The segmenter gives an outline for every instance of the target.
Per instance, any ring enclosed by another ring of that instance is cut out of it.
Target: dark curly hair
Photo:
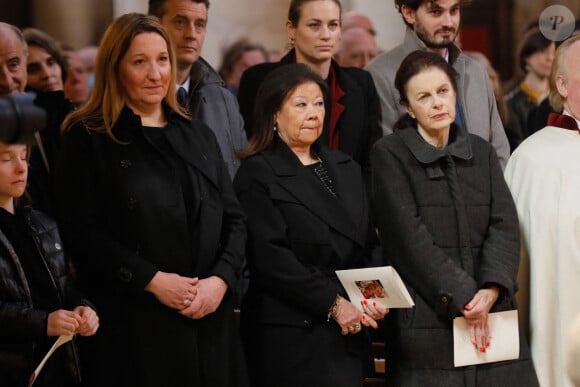
[[[33,46],[40,47],[56,60],[61,69],[61,75],[63,83],[66,81],[68,68],[67,63],[56,41],[47,33],[38,29],[32,28],[27,28],[22,31],[22,34],[28,47]]]
[[[438,0],[395,0],[395,6],[402,15],[401,7],[405,6],[416,11],[420,6],[424,3],[430,2],[432,4],[436,4]],[[460,6],[466,6],[471,4],[472,0],[460,0],[459,3]],[[407,26],[411,26],[405,19],[403,16],[403,20]]]

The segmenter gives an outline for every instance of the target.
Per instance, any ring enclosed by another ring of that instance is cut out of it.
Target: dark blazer
[[[43,212],[53,217],[56,217],[55,211],[54,182],[54,172],[59,154],[61,133],[60,126],[68,114],[76,109],[70,100],[64,98],[64,91],[54,91],[52,92],[38,92],[34,101],[35,105],[40,106],[46,113],[46,126],[43,128],[39,128],[38,135],[32,148],[30,156],[28,181],[26,193],[34,208]],[[19,204],[29,204],[23,201]]]
[[[243,120],[240,114],[236,98],[225,86],[224,82],[218,74],[201,56],[192,66],[190,73],[190,84],[187,104],[192,117],[198,119],[208,126],[214,133],[218,142],[225,163],[232,180],[240,164],[235,152],[244,149],[247,144],[246,134]]]
[[[376,143],[371,155],[372,171],[372,204],[384,253],[404,280],[415,302],[414,309],[394,309],[388,317],[393,326],[385,330],[387,335],[388,380],[396,386],[419,386],[432,385],[459,386],[471,385],[466,380],[486,380],[489,385],[516,386],[535,386],[537,383],[527,344],[520,333],[520,361],[493,363],[476,367],[454,368],[452,322],[480,288],[494,284],[500,288],[500,295],[491,312],[515,309],[515,294],[519,259],[519,235],[517,213],[494,149],[488,142],[473,134],[468,134],[453,125],[448,146],[439,150],[422,139],[415,128],[400,129]]]
[[[379,123],[379,105],[377,93],[372,78],[368,72],[362,69],[341,67],[333,60],[332,66],[336,75],[337,83],[345,94],[339,101],[345,108],[337,124],[337,129],[339,133],[339,145],[338,149],[349,155],[363,167],[363,171],[368,171],[370,149],[374,142],[383,136]],[[253,129],[253,117],[255,101],[258,89],[262,81],[268,73],[281,65],[295,63],[295,53],[293,49],[279,62],[258,64],[246,70],[243,74],[240,83],[238,94],[238,100],[249,139]],[[325,122],[323,133],[319,140],[324,144],[328,144],[328,128],[331,111],[330,101],[327,100]]]
[[[121,142],[112,141],[106,134],[87,130],[83,125],[74,126],[64,136],[57,178],[60,221],[64,242],[77,268],[80,284],[88,294],[92,294],[101,313],[101,329],[92,342],[93,380],[96,385],[136,385],[143,386],[198,385],[202,374],[206,375],[205,384],[215,386],[234,386],[239,384],[232,379],[236,364],[229,361],[237,355],[230,291],[217,311],[199,320],[188,319],[163,305],[144,289],[157,271],[171,272],[186,276],[204,278],[217,274],[232,288],[240,271],[246,236],[243,212],[235,196],[227,170],[220,156],[217,142],[211,130],[199,121],[189,121],[166,109],[169,124],[163,129],[171,147],[185,163],[190,179],[197,182],[199,199],[195,218],[187,219],[180,179],[160,151],[144,136],[140,118],[126,107],[112,131]]]
[[[344,290],[337,280],[334,270],[368,266],[368,223],[366,195],[359,166],[349,157],[341,152],[322,147],[318,154],[328,169],[338,196],[333,197],[309,168],[304,166],[284,142],[276,139],[273,148],[244,159],[234,182],[235,189],[248,217],[248,236],[247,257],[251,275],[250,287],[242,308],[242,331],[246,345],[247,358],[254,373],[253,386],[315,386],[330,385],[326,369],[342,381],[332,386],[357,386],[361,380],[361,355],[367,343],[365,334],[343,336],[334,320],[327,321],[328,311],[338,293],[345,296]]]

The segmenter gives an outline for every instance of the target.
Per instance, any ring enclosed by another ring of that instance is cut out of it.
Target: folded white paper
[[[335,271],[348,295],[350,301],[362,311],[361,301],[366,300],[379,303],[388,308],[410,308],[415,305],[403,282],[395,269],[391,266],[385,266],[383,267],[376,267]]]
[[[458,317],[454,319],[453,324],[454,354],[454,363],[455,367],[494,362],[499,361],[510,360],[519,358],[519,341],[518,318],[517,310],[501,312],[490,313],[488,317],[488,321],[490,336],[490,344],[485,353],[481,352],[472,344],[468,325],[464,317]]]
[[[29,380],[29,387],[31,387],[35,381],[45,364],[52,354],[62,345],[72,340],[75,335],[62,335],[58,337],[58,338],[42,360],[34,371]]]

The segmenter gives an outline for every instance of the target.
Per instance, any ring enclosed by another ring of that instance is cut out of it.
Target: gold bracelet
[[[341,299],[340,295],[337,295],[334,302],[333,303],[328,312],[327,318],[327,322],[329,322],[331,318],[331,317],[335,319],[336,320],[340,313],[341,309],[340,310],[341,304]]]

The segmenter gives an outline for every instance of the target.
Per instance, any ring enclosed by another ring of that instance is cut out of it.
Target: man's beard
[[[447,48],[453,44],[457,35],[457,31],[453,28],[443,28],[436,31],[432,37],[424,30],[420,27],[414,29],[418,36],[425,44],[428,48],[437,49]],[[452,35],[449,37],[443,37],[440,41],[436,41],[435,38],[436,34],[442,32],[450,32]]]

